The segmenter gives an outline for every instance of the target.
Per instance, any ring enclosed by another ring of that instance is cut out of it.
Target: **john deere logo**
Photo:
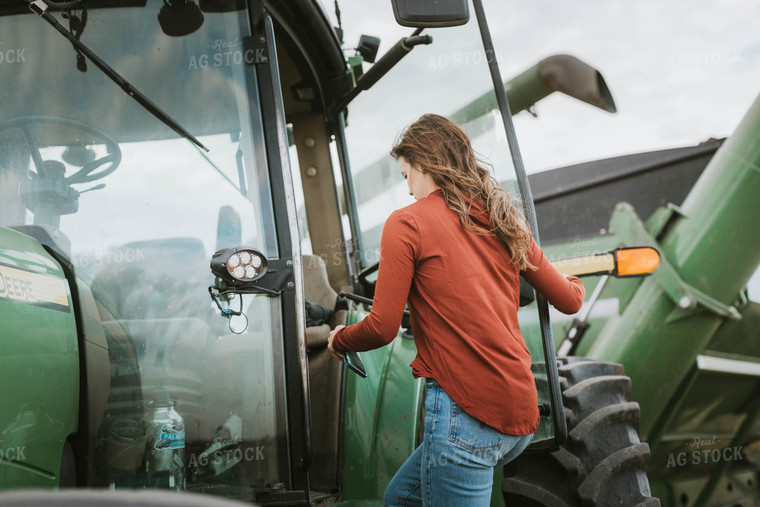
[[[35,273],[7,266],[0,265],[0,301],[4,300],[34,305],[61,311],[69,311],[69,305],[67,285],[64,279],[44,274]]]
[[[33,282],[26,277],[21,277],[15,276],[6,269],[0,271],[0,298],[7,299],[11,299],[29,302],[35,302],[37,301],[34,295],[34,291]]]

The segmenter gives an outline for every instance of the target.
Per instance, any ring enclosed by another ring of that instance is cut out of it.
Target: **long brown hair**
[[[513,262],[523,270],[535,267],[529,261],[532,236],[523,218],[520,208],[514,204],[508,192],[500,187],[485,165],[475,154],[468,136],[459,126],[445,117],[433,114],[425,114],[407,128],[400,136],[391,151],[393,158],[403,157],[411,166],[431,175],[434,182],[441,189],[448,207],[459,214],[460,223],[468,230],[481,235],[494,234],[502,240]],[[476,213],[482,212],[479,208],[484,208],[490,219],[490,229],[473,221],[473,205]]]

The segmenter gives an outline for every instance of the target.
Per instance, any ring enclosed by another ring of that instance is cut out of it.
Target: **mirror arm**
[[[340,99],[334,110],[340,112],[361,92],[369,89],[415,47],[422,44],[431,44],[433,40],[431,36],[427,35],[420,35],[421,29],[416,29],[412,36],[401,39],[388,51],[365,73],[358,80],[355,87]]]

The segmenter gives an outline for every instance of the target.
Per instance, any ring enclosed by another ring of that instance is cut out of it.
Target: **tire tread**
[[[568,427],[568,441],[552,454],[522,455],[505,469],[502,490],[506,505],[606,506],[611,505],[639,505],[648,507],[660,505],[659,499],[652,498],[646,474],[651,453],[648,444],[640,442],[638,435],[640,408],[638,404],[630,401],[631,380],[623,374],[623,367],[618,364],[578,358],[558,358],[559,372]]]

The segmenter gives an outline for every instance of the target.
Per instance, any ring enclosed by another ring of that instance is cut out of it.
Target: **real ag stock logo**
[[[684,445],[688,450],[669,454],[666,468],[684,467],[688,465],[695,465],[712,464],[723,462],[743,461],[744,457],[742,453],[743,446],[735,446],[719,447],[721,440],[714,436],[710,439],[705,439],[695,438]]]
[[[0,65],[7,64],[13,64],[26,63],[25,50],[27,48],[7,48],[8,44],[4,42],[0,42]]]

